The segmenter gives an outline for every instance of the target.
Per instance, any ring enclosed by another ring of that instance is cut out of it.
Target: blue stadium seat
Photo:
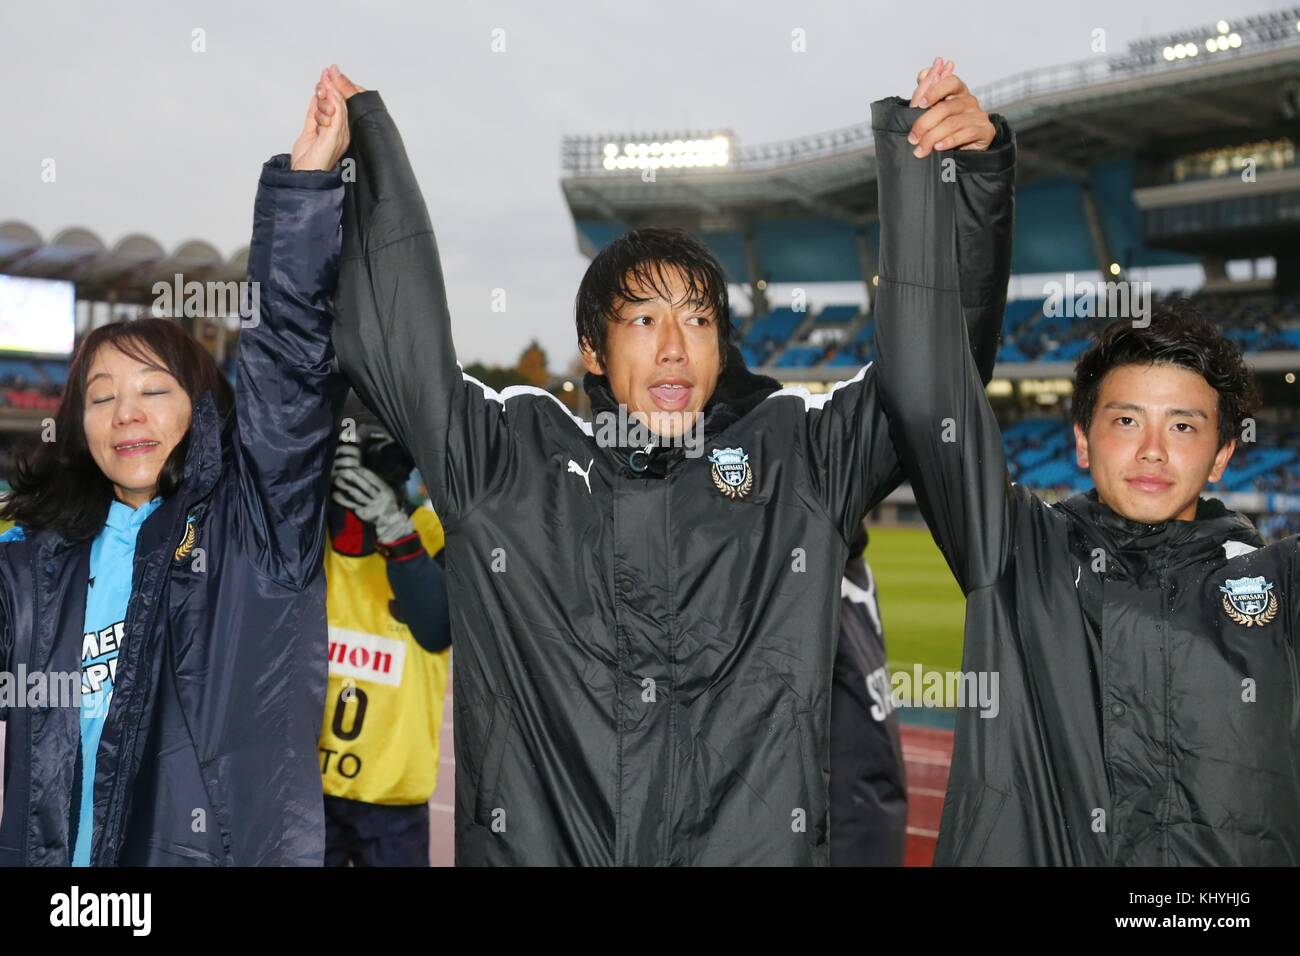
[[[852,349],[842,348],[825,364],[831,367],[845,367],[860,368],[868,362],[861,359]]]
[[[787,342],[797,327],[802,323],[806,316],[805,312],[796,312],[787,306],[773,310],[773,311],[754,322],[745,336],[744,343],[753,346],[759,346],[769,339],[779,344]]]
[[[1044,439],[1041,444],[1021,453],[1018,457],[1018,462],[1022,468],[1030,468],[1054,458],[1062,456],[1062,452],[1068,453],[1072,451],[1072,442],[1070,434],[1062,423],[1056,433]]]
[[[1282,350],[1300,350],[1300,328],[1293,327],[1283,330],[1277,337],[1275,347]]]
[[[38,387],[49,384],[46,378],[38,369],[35,363],[25,360],[6,358],[0,358],[0,382],[9,382],[11,386],[21,379],[27,386]]]
[[[1070,461],[1057,458],[1024,472],[1020,475],[1019,483],[1032,488],[1049,488],[1073,483],[1078,473],[1077,465]]]
[[[1239,466],[1230,466],[1225,472],[1220,484],[1225,491],[1248,491],[1253,489],[1256,480],[1281,466],[1292,464],[1296,461],[1297,454],[1294,450],[1272,447],[1259,447],[1250,449],[1247,453],[1247,459]]]
[[[814,323],[819,326],[824,326],[846,324],[856,318],[860,311],[859,307],[855,305],[830,305],[825,307],[815,316]]]
[[[48,379],[54,384],[61,388],[66,385],[69,371],[69,364],[62,362],[46,361],[42,363],[42,367]]]
[[[1043,358],[1048,361],[1071,362],[1077,359],[1088,348],[1090,341],[1085,338],[1063,343],[1059,345]]]
[[[796,345],[788,348],[779,356],[775,364],[778,367],[812,367],[826,351],[824,347],[818,346],[800,346]]]
[[[1008,301],[1004,314],[1003,327],[1004,336],[1009,337],[1041,313],[1045,298],[1039,298],[1012,300]]]

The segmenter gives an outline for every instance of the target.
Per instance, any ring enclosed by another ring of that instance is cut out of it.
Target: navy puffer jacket
[[[195,402],[183,482],[140,528],[122,651],[95,767],[93,865],[320,865],[323,853],[323,803],[316,749],[326,684],[325,584],[322,573],[324,505],[344,388],[333,363],[331,296],[336,282],[343,189],[340,171],[296,172],[278,155],[261,172],[249,261],[249,281],[259,283],[260,320],[240,333],[235,411],[222,421],[210,394]],[[4,810],[0,825],[0,865],[68,865],[78,792],[79,711],[69,706],[15,706],[0,714],[6,721]],[[50,673],[79,671],[91,542],[72,543],[48,528],[0,544],[0,670]]]

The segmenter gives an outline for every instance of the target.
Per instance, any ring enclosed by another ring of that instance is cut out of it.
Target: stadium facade
[[[1258,517],[1277,516],[1267,531],[1300,530],[1300,173],[1295,147],[1300,116],[1300,7],[1142,38],[1117,55],[1100,51],[1085,60],[1018,74],[974,90],[984,108],[1006,115],[1018,135],[1019,159],[1012,290],[991,394],[1002,418],[1015,478],[1050,495],[1088,487],[1087,476],[1075,466],[1066,413],[1073,365],[1095,330],[1114,317],[1141,317],[1167,297],[1189,298],[1244,349],[1266,402],[1251,448],[1244,443],[1218,490],[1232,506]],[[875,157],[869,124],[865,122],[795,139],[747,147],[726,129],[572,136],[561,144],[562,188],[574,222],[578,248],[590,257],[627,230],[650,225],[682,227],[704,239],[724,265],[742,308],[732,314],[748,364],[789,384],[821,391],[872,359],[874,287],[878,236]],[[817,289],[831,283],[858,285],[858,303],[819,302]],[[1151,280],[1160,274],[1196,277],[1178,289]],[[885,509],[912,501],[905,489]]]

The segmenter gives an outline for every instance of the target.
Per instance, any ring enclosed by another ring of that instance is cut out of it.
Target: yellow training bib
[[[329,674],[327,698],[319,744],[324,792],[328,795],[376,804],[405,805],[425,803],[436,787],[439,762],[439,742],[450,651],[433,654],[421,648],[408,626],[394,616],[395,603],[387,575],[386,560],[379,554],[350,558],[327,546],[325,560],[329,633]],[[444,547],[443,529],[435,513],[423,506],[410,516],[426,550],[434,556]]]

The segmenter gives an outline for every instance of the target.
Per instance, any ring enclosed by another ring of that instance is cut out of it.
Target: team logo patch
[[[186,528],[182,540],[175,550],[174,557],[177,562],[184,561],[191,553],[196,545],[197,537],[197,520],[196,515],[192,514],[187,517]]]
[[[712,465],[711,472],[712,480],[716,488],[729,498],[738,498],[746,496],[751,490],[753,485],[753,474],[748,455],[740,447],[734,448],[715,449],[708,457]]]
[[[1220,590],[1224,595],[1222,601],[1223,607],[1229,618],[1237,624],[1248,627],[1265,625],[1272,621],[1278,612],[1278,599],[1273,590],[1274,585],[1262,577],[1227,579]]]

